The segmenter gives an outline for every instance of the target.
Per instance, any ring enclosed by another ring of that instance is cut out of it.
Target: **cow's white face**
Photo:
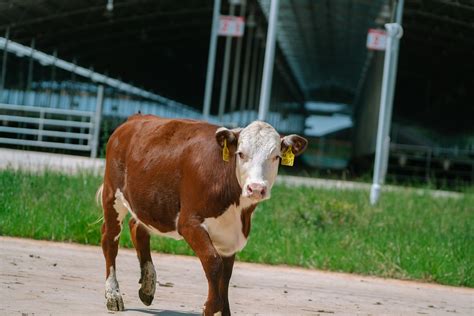
[[[260,121],[256,121],[249,125],[241,131],[238,139],[236,155],[236,177],[242,189],[242,196],[252,198],[257,200],[261,200],[270,198],[271,189],[275,181],[278,170],[281,144],[280,136],[271,125]]]
[[[270,124],[259,121],[255,121],[243,129],[239,129],[229,130],[223,127],[218,129],[216,133],[216,139],[221,145],[224,137],[230,145],[231,153],[235,155],[236,175],[239,184],[242,189],[242,196],[249,198],[257,202],[263,200],[270,198],[271,189],[275,181],[277,175],[282,149],[286,149],[290,145],[292,145],[292,151],[297,155],[301,154],[306,148],[307,142],[304,138],[296,135],[292,135],[281,138],[277,132]]]

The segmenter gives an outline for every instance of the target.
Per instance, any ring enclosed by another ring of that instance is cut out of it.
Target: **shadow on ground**
[[[151,315],[168,316],[199,316],[202,314],[188,312],[172,311],[168,310],[152,309],[140,308],[136,308],[134,309],[125,309],[125,311],[130,311],[139,312],[145,314]]]

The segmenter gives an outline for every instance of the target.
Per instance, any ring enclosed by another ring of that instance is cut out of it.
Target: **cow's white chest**
[[[216,218],[206,218],[202,224],[203,227],[207,230],[212,242],[218,253],[222,256],[230,256],[243,249],[247,243],[247,239],[243,233],[242,228],[243,228],[241,216],[242,214],[242,210],[250,206],[251,202],[247,199],[241,198],[239,206],[231,205],[223,214]]]

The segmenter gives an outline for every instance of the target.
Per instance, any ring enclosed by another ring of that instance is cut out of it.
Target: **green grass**
[[[238,256],[239,260],[275,264],[285,264],[305,267],[406,279],[415,279],[459,286],[474,287],[474,190],[468,188],[464,197],[458,199],[434,198],[428,194],[420,195],[408,192],[390,192],[383,194],[380,205],[372,208],[368,202],[368,191],[348,191],[275,186],[272,192],[272,199],[261,204],[254,215],[251,234],[247,246]],[[101,181],[100,177],[84,174],[71,176],[50,172],[37,175],[24,172],[0,171],[0,234],[4,235],[84,243],[97,245],[100,241],[101,209],[95,204],[94,195]],[[185,242],[159,237],[152,237],[152,249],[161,252],[183,254],[193,254]],[[121,246],[132,247],[127,228],[121,236]]]

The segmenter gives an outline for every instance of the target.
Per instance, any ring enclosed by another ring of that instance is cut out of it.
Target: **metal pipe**
[[[235,111],[237,103],[237,95],[239,84],[238,86],[240,73],[241,52],[242,50],[243,36],[237,39],[236,53],[234,62],[234,66],[232,82],[231,100],[230,102],[231,112]],[[246,1],[244,1],[240,8],[240,16],[243,17],[245,16],[246,6]]]
[[[223,72],[222,76],[219,102],[218,117],[220,122],[224,121],[223,120],[223,116],[225,111],[225,107],[227,92],[229,70],[232,41],[233,37],[227,35],[225,43],[224,60]],[[235,5],[231,3],[229,10],[229,15],[232,16],[234,15]]]
[[[214,0],[213,19],[211,29],[210,43],[209,48],[207,70],[205,92],[204,96],[203,113],[204,120],[208,120],[210,115],[211,102],[212,96],[213,81],[214,77],[215,59],[217,44],[217,34],[219,23],[220,10],[221,4],[221,0]]]
[[[8,50],[10,31],[10,27],[7,27],[5,34],[4,50],[2,62],[2,69],[0,81],[0,97],[3,97],[3,92],[5,84],[6,75],[7,61]]]
[[[258,65],[257,76],[257,80],[255,95],[253,96],[254,100],[253,102],[256,112],[255,112],[257,115],[258,111],[258,106],[260,99],[260,97],[261,85],[257,84],[262,81],[263,75],[264,63],[266,50],[265,49],[265,36],[260,43],[261,47],[258,59]],[[253,115],[253,110],[252,113]]]
[[[25,106],[28,102],[28,100],[27,96],[32,87],[33,67],[33,59],[32,55],[34,54],[35,41],[34,37],[31,41],[30,47],[32,51],[30,55],[30,57],[28,61],[28,66],[27,79],[25,89],[23,93],[22,102]]]
[[[373,180],[370,195],[370,201],[372,205],[376,204],[380,197],[381,186],[384,182],[388,164],[390,141],[389,135],[392,111],[397,69],[399,45],[399,41],[403,34],[403,30],[400,24],[402,20],[403,8],[404,1],[400,0],[397,4],[396,23],[391,23],[385,24],[387,32],[387,44],[385,54],[381,96],[378,125]]]
[[[247,32],[246,50],[245,55],[244,68],[242,80],[242,86],[240,104],[240,124],[244,124],[244,111],[247,105],[248,99],[249,75],[250,65],[252,50],[252,44],[254,43],[253,39],[255,36],[255,22],[252,8],[252,12],[249,17],[247,24],[248,31]]]
[[[99,143],[99,136],[101,120],[104,95],[104,88],[103,84],[98,86],[97,95],[96,106],[94,118],[93,129],[93,137],[91,147],[91,158],[96,158],[97,156],[98,149]]]
[[[248,97],[248,101],[246,107],[248,114],[246,117],[249,122],[251,119],[250,115],[250,111],[254,106],[254,104],[252,104],[254,95],[257,77],[258,61],[260,47],[259,40],[260,36],[259,30],[256,30],[257,34],[254,36],[254,40],[252,58],[252,62],[250,80],[250,85]]]
[[[46,106],[53,107],[52,104],[52,97],[55,93],[53,92],[55,84],[56,78],[56,68],[57,54],[57,50],[55,49],[53,53],[53,61],[51,67],[51,79],[50,88],[48,94],[48,101],[46,105]]]
[[[271,3],[267,35],[264,64],[263,75],[261,86],[258,119],[262,121],[266,120],[269,108],[271,89],[273,71],[275,51],[276,35],[278,19],[279,0],[272,0]]]
[[[27,90],[31,90],[32,89],[33,73],[33,58],[35,47],[35,41],[34,37],[31,41],[31,46],[30,44],[31,49],[31,53],[30,55],[28,69],[27,86]]]

